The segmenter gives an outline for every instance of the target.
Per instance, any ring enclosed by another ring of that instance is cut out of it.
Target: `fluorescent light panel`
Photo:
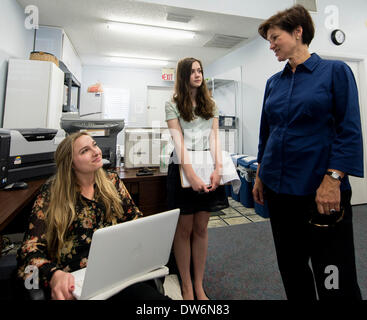
[[[154,59],[131,58],[129,57],[110,57],[110,61],[116,63],[132,64],[143,65],[165,66],[169,65],[169,61]]]
[[[170,38],[180,38],[191,39],[195,37],[195,32],[185,30],[169,28],[160,27],[152,26],[137,24],[117,22],[107,22],[107,26],[110,30],[114,30],[123,32],[131,34],[132,33],[141,35]]]

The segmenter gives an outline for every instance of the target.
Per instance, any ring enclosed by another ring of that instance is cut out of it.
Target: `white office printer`
[[[55,172],[54,153],[58,145],[65,138],[65,132],[62,130],[42,128],[31,128],[29,129],[1,129],[0,132],[1,137],[0,141],[2,165],[1,169],[2,173],[1,177],[0,186],[23,180],[50,175]]]
[[[159,167],[163,160],[165,164],[168,164],[169,155],[173,149],[173,144],[171,141],[170,134],[168,128],[161,128],[143,127],[141,128],[125,128],[124,157],[125,167],[128,168],[151,167]]]

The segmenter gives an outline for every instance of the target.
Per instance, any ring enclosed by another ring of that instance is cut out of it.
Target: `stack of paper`
[[[191,160],[191,164],[195,173],[198,177],[202,179],[205,184],[209,185],[211,184],[210,177],[214,169],[214,162],[210,151],[188,151]],[[221,181],[221,185],[226,184],[230,182],[232,184],[233,190],[236,194],[240,191],[241,182],[236,169],[230,156],[228,152],[222,151],[223,172]],[[184,188],[190,187],[190,184],[181,165],[180,167],[181,183]]]

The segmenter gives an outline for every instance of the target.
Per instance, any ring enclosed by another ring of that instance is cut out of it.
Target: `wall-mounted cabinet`
[[[36,31],[35,51],[42,51],[50,53],[56,56],[60,60],[62,61],[78,82],[81,82],[82,74],[82,66],[81,61],[78,55],[69,38],[63,29],[55,27],[41,26]]]

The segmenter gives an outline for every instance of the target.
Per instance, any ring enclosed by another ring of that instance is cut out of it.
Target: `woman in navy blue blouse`
[[[270,78],[266,84],[260,129],[258,157],[259,166],[253,192],[256,203],[264,204],[264,196],[267,200],[279,267],[288,299],[316,299],[316,288],[319,299],[338,298],[362,299],[356,276],[352,223],[351,192],[348,175],[363,177],[363,151],[357,87],[351,70],[344,62],[321,59],[316,53],[310,54],[308,48],[314,36],[314,26],[311,16],[304,7],[298,5],[276,14],[260,25],[259,34],[268,41],[278,61],[288,61],[284,69]],[[308,264],[311,259],[312,270]]]

